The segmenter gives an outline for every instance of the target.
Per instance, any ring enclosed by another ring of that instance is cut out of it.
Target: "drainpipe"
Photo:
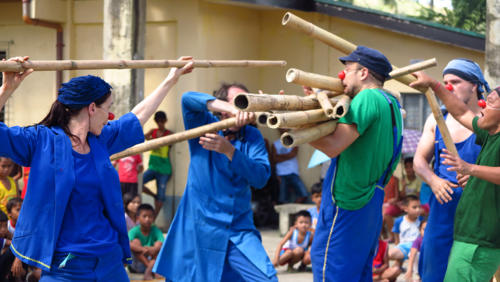
[[[22,4],[23,10],[23,21],[27,24],[32,25],[36,25],[56,29],[57,33],[56,44],[56,60],[62,60],[63,56],[63,28],[61,24],[54,22],[47,21],[36,19],[30,17],[31,7],[31,0],[22,0],[23,6]],[[60,71],[56,71],[56,91],[59,89],[62,83],[62,71],[58,70]]]

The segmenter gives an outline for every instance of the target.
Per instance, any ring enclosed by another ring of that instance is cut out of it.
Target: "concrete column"
[[[498,29],[500,28],[500,0],[486,0],[487,10],[486,21],[486,25],[485,70],[485,77],[489,84],[492,89],[500,84],[500,38],[500,36],[498,33]]]
[[[104,0],[103,35],[103,60],[129,59],[144,59],[145,23],[146,0]],[[140,101],[144,98],[144,69],[131,69],[125,70],[104,70],[104,79],[113,86],[114,104],[113,109],[116,115],[120,116],[128,112]]]

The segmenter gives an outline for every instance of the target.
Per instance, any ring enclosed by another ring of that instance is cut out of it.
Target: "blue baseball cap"
[[[347,56],[341,57],[339,59],[344,65],[346,61],[347,62],[356,62],[374,72],[386,79],[390,77],[389,73],[392,71],[392,67],[389,61],[382,53],[377,50],[363,46],[358,46],[352,53]]]

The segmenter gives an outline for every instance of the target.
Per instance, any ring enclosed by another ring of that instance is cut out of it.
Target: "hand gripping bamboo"
[[[0,61],[0,71],[5,72],[21,72],[28,69],[33,69],[37,71],[70,70],[108,69],[130,69],[182,67],[191,61],[181,60],[54,60],[52,61],[28,61],[24,62],[4,61]],[[286,65],[286,61],[242,60],[193,60],[195,68],[226,67],[256,67],[279,66],[281,67]]]
[[[282,22],[282,25],[289,27],[301,32],[305,33],[310,36],[321,41],[345,54],[349,54],[357,48],[356,45],[315,25],[296,16],[289,12],[284,15]],[[416,89],[425,94],[439,129],[443,136],[443,140],[448,150],[454,155],[458,155],[458,153],[452,139],[438,104],[437,99],[434,94],[430,89]],[[409,74],[398,77],[395,79],[407,85],[416,80],[416,78]],[[394,65],[392,69],[398,69]]]
[[[161,147],[169,145],[190,139],[199,137],[209,132],[214,132],[232,127],[236,125],[236,118],[233,117],[220,121],[195,128],[185,131],[154,139],[145,142],[134,146],[128,149],[116,154],[112,155],[110,158],[112,161],[129,156],[138,154]]]

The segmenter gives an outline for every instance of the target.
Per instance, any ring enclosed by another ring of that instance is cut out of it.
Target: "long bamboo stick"
[[[268,119],[271,113],[267,112],[255,112],[256,117],[256,121],[258,125],[267,126]]]
[[[268,127],[273,128],[291,128],[299,126],[306,124],[316,123],[326,121],[330,119],[324,112],[322,109],[313,109],[313,110],[286,112],[273,114],[268,117],[267,122]]]
[[[301,32],[305,33],[310,36],[321,41],[345,54],[348,54],[354,51],[357,47],[356,45],[313,24],[289,12],[284,15],[282,22],[282,25],[289,27]],[[416,89],[425,95],[431,108],[433,114],[439,129],[443,136],[443,140],[448,150],[453,154],[458,155],[455,145],[451,137],[451,135],[447,127],[443,116],[439,108],[439,104],[433,92],[429,89]],[[395,79],[407,85],[416,80],[416,78],[409,74],[404,75],[396,78]],[[393,66],[394,70],[398,67]]]
[[[21,72],[28,69],[33,69],[37,71],[68,70],[108,69],[126,69],[149,68],[158,68],[181,67],[191,61],[184,60],[55,60],[51,61],[28,61],[19,63],[14,61],[0,61],[0,71],[5,72]],[[286,65],[286,61],[243,60],[194,60],[194,67],[199,68],[222,67],[254,67],[277,66],[281,67]]]
[[[280,139],[283,146],[289,148],[301,145],[316,140],[329,134],[333,132],[336,127],[337,121],[334,120],[325,122],[313,127],[297,130],[290,131],[283,134]]]
[[[217,122],[209,124],[181,132],[162,137],[147,141],[143,143],[134,146],[116,154],[112,155],[110,158],[112,161],[118,159],[133,155],[134,155],[165,146],[190,139],[199,137],[207,133],[229,128],[235,126],[236,122],[236,118],[233,117]]]

